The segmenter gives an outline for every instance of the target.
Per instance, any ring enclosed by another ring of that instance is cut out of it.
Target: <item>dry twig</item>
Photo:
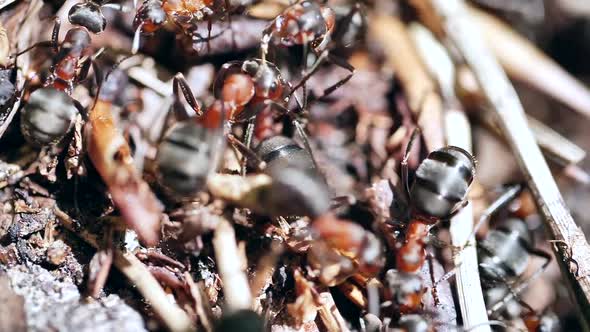
[[[573,77],[556,63],[544,54],[527,40],[519,35],[498,19],[474,8],[468,9],[475,22],[479,25],[488,45],[509,76],[530,85],[560,101],[586,117],[590,117],[590,91],[580,82]]]
[[[371,36],[378,42],[384,50],[389,64],[401,82],[410,108],[417,119],[417,123],[424,134],[425,146],[430,152],[444,146],[444,136],[442,128],[442,101],[436,90],[436,85],[420,61],[410,37],[404,25],[398,18],[391,16],[374,16],[369,19],[372,23],[370,27]]]
[[[414,24],[409,28],[419,52],[431,73],[435,77],[449,107],[445,111],[444,120],[447,143],[464,149],[470,153],[472,149],[471,136],[471,129],[467,117],[459,107],[454,91],[455,81],[455,67],[450,57],[444,48],[429,31],[420,25]],[[473,331],[490,331],[487,314],[480,282],[476,246],[469,246],[453,256],[456,268],[456,279],[459,302],[463,323],[465,328],[478,326]],[[452,244],[457,247],[463,247],[466,242],[476,243],[474,237],[468,238],[472,234],[473,224],[473,206],[470,204],[451,219],[450,229]]]
[[[449,37],[462,53],[466,61],[474,71],[483,90],[498,116],[500,125],[515,154],[542,215],[554,239],[560,241],[563,245],[555,248],[556,255],[561,258],[560,263],[563,274],[582,313],[583,323],[587,329],[590,316],[590,247],[581,229],[576,225],[565,204],[558,188],[527,124],[523,108],[514,89],[498,62],[486,48],[480,37],[477,27],[462,0],[431,0],[434,6],[441,17]]]
[[[223,220],[219,224],[215,232],[213,243],[218,270],[221,279],[223,283],[226,305],[228,312],[238,311],[244,309],[250,309],[252,305],[252,298],[248,281],[246,274],[242,269],[243,263],[240,258],[233,227],[227,220]]]

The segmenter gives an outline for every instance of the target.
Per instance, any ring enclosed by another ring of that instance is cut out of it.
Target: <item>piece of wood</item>
[[[447,144],[461,147],[472,154],[472,148],[471,127],[465,113],[461,110],[455,94],[455,65],[443,45],[439,43],[431,32],[418,23],[411,23],[409,30],[418,51],[429,71],[436,80],[448,106],[444,114],[445,131]],[[474,331],[490,331],[487,313],[480,281],[476,246],[468,246],[463,250],[456,253],[453,258],[456,268],[456,281],[460,310],[464,327],[468,329],[475,326]],[[462,247],[469,241],[475,243],[474,236],[469,238],[473,228],[473,205],[469,204],[451,219],[450,230],[452,244],[456,247]]]
[[[223,220],[219,224],[214,234],[213,243],[218,272],[223,284],[223,288],[226,307],[224,308],[230,312],[252,308],[252,297],[247,276],[242,268],[245,262],[242,261],[238,248],[233,227],[227,220]]]
[[[583,232],[575,223],[565,203],[527,123],[523,108],[514,89],[502,68],[491,52],[484,43],[476,23],[462,0],[432,0],[434,7],[442,19],[448,36],[461,52],[467,63],[473,70],[487,98],[498,116],[501,128],[510,145],[523,172],[552,238],[556,241],[554,247],[565,279],[570,287],[571,293],[581,312],[581,318],[584,326],[587,330],[590,317],[590,248]]]
[[[107,186],[113,200],[120,212],[128,227],[134,230],[143,244],[154,247],[158,243],[160,235],[160,220],[163,207],[161,203],[135,167],[131,152],[131,148],[115,124],[110,103],[99,99],[90,112],[87,128],[87,144],[88,156]]]
[[[502,21],[478,9],[468,7],[469,13],[480,28],[488,45],[502,66],[511,78],[521,81],[558,100],[584,116],[590,117],[590,90],[537,48],[530,42],[518,34]]]
[[[371,37],[380,44],[385,53],[388,63],[401,83],[410,108],[417,120],[417,124],[423,132],[426,146],[430,152],[444,146],[443,122],[442,117],[443,110],[441,97],[436,90],[436,84],[428,73],[424,65],[420,60],[412,40],[407,31],[405,25],[396,17],[383,15],[369,16],[369,29]]]
[[[453,260],[457,268],[456,277],[457,290],[463,323],[465,328],[474,331],[490,331],[486,307],[484,302],[480,279],[476,245],[472,245],[454,254]],[[471,152],[472,148],[471,131],[466,115],[461,110],[447,110],[445,117],[445,124],[448,144],[457,146]],[[475,243],[474,235],[472,235],[474,215],[473,204],[469,204],[451,219],[450,226],[451,239],[454,246],[462,248],[467,243]]]
[[[580,163],[586,156],[586,152],[577,145],[541,122],[528,115],[527,116],[527,121],[539,145],[547,157],[548,156],[558,159],[561,166]],[[495,116],[488,106],[488,102],[475,78],[472,70],[466,66],[462,66],[458,72],[456,84],[462,102],[466,104],[468,108],[478,112],[477,115],[485,125],[496,131],[500,135],[500,128],[495,124]]]

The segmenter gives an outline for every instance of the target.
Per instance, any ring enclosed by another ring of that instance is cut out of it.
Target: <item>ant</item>
[[[294,127],[310,154],[313,165],[317,168],[315,160],[311,154],[311,148],[302,123],[295,112],[284,106],[289,100],[288,92],[292,90],[290,83],[283,79],[281,72],[273,63],[260,59],[249,59],[251,60],[229,62],[223,65],[215,80],[214,87],[214,93],[216,97],[224,102],[228,109],[228,119],[233,122],[247,122],[246,131],[244,137],[244,146],[250,148],[253,136],[260,142],[275,134],[271,128],[274,124],[272,110],[278,110],[283,114],[289,117]],[[297,103],[301,109],[301,102],[295,97]],[[244,167],[241,173],[245,173]]]
[[[87,78],[90,67],[93,67],[95,75],[99,75],[100,71],[94,60],[102,51],[91,56],[91,40],[88,31],[82,27],[76,27],[68,30],[63,41],[59,44],[58,39],[61,24],[60,20],[56,18],[52,33],[51,41],[45,41],[39,42],[14,55],[15,59],[20,55],[37,47],[52,47],[56,54],[48,76],[39,88],[24,96],[25,103],[21,113],[21,130],[26,139],[30,142],[42,146],[55,144],[61,141],[70,131],[79,112],[85,119],[86,115],[84,107],[77,101],[70,96],[73,90],[74,84],[78,83]]]
[[[262,168],[264,163],[251,149],[245,146],[229,132],[229,124],[236,111],[236,105],[241,103],[239,95],[222,94],[222,99],[217,99],[203,111],[191,90],[190,86],[182,74],[178,73],[173,79],[173,91],[175,102],[169,114],[175,118],[176,122],[167,128],[163,128],[156,158],[156,164],[159,171],[160,180],[164,187],[177,194],[190,195],[195,193],[202,188],[210,174],[216,170],[224,147],[224,137],[235,148],[243,154],[258,168]],[[190,110],[180,103],[181,93],[191,108]]]
[[[51,47],[56,54],[53,60],[53,64],[50,69],[50,73],[44,83],[44,87],[51,85],[55,88],[66,92],[70,95],[73,90],[74,85],[86,79],[88,75],[91,65],[96,73],[98,69],[94,61],[102,52],[102,48],[92,56],[91,39],[87,29],[83,27],[74,27],[67,31],[66,35],[61,43],[58,40],[61,24],[60,19],[56,18],[52,33],[51,41],[42,41],[35,44],[22,51],[18,52],[15,56],[28,52],[37,47]]]
[[[161,28],[165,23],[169,21],[173,23],[185,34],[192,38],[201,41],[209,41],[221,35],[224,31],[214,36],[211,36],[211,28],[212,20],[219,16],[227,15],[232,8],[229,0],[218,1],[210,0],[145,0],[137,10],[134,20],[134,24],[135,32],[132,47],[132,53],[135,54],[139,50],[141,35],[151,35]],[[209,23],[208,36],[204,37],[197,33],[194,28],[197,22],[201,21],[206,18]],[[231,27],[231,17],[228,16],[229,23]]]
[[[111,3],[104,1],[84,0],[78,3],[77,3],[71,7],[68,13],[68,19],[71,24],[84,27],[89,31],[95,34],[101,34],[106,28],[107,21],[102,12],[101,8],[110,8],[123,11],[127,10],[121,4]]]
[[[261,45],[262,59],[265,60],[268,53],[269,43],[285,46],[302,45],[304,49],[304,62],[307,58],[308,47],[318,57],[298,83],[294,86],[289,95],[293,94],[298,88],[302,87],[317,70],[322,63],[326,60],[349,71],[349,74],[325,90],[323,98],[351,79],[355,71],[354,67],[345,61],[330,54],[328,47],[335,27],[336,19],[336,14],[330,7],[322,5],[310,0],[302,0],[287,8],[278,16],[274,19],[264,31]],[[304,87],[304,108],[307,104],[306,91]],[[357,5],[352,11],[358,10]],[[352,14],[347,16],[352,18]]]
[[[524,290],[532,280],[539,276],[551,262],[551,256],[542,250],[534,248],[530,232],[524,219],[523,209],[519,209],[514,212],[519,217],[510,217],[503,220],[493,227],[480,242],[478,246],[481,277],[485,281],[484,288],[491,289],[499,285],[506,286],[508,293],[503,299],[494,303],[488,303],[489,309],[488,313],[493,316],[509,302],[512,298],[516,298],[519,303],[530,312],[535,312],[528,304],[519,299],[518,294]],[[523,189],[521,185],[513,185],[492,204],[483,214],[474,229],[475,232],[482,223],[517,197]],[[520,281],[528,266],[532,256],[536,256],[544,259],[544,263],[529,277],[525,281]]]
[[[403,242],[396,252],[395,258],[397,271],[389,278],[395,292],[400,300],[398,304],[404,312],[415,312],[421,307],[421,297],[423,292],[422,281],[418,274],[427,257],[431,258],[426,251],[426,239],[432,226],[442,220],[447,220],[457,213],[466,203],[466,195],[475,174],[475,160],[473,156],[463,149],[453,146],[449,146],[433,151],[421,162],[416,171],[414,181],[410,187],[408,177],[408,161],[414,142],[417,138],[420,131],[416,128],[412,134],[401,163],[402,171],[402,182],[409,205],[405,235]]]

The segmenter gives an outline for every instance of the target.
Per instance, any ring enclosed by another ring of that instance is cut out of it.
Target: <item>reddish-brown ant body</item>
[[[61,43],[58,40],[61,24],[60,20],[56,19],[52,33],[52,37],[50,41],[44,41],[37,43],[18,53],[19,55],[29,51],[37,47],[52,47],[56,54],[53,59],[53,64],[50,69],[50,73],[43,85],[46,86],[52,86],[57,89],[65,91],[70,95],[75,84],[87,78],[90,66],[94,66],[95,71],[97,69],[92,58],[91,38],[86,28],[82,27],[74,27],[67,31],[66,35]]]
[[[235,122],[239,122],[252,119],[261,110],[270,105],[279,107],[286,93],[289,89],[289,85],[283,78],[278,68],[270,62],[259,59],[249,59],[251,60],[229,62],[223,65],[215,80],[214,87],[214,93],[216,97],[227,105],[228,113],[228,119]]]
[[[276,133],[271,129],[274,125],[273,110],[278,110],[284,115],[289,116],[295,129],[301,138],[307,150],[311,153],[311,149],[303,126],[294,111],[288,109],[284,106],[289,100],[288,94],[292,89],[290,84],[284,80],[280,71],[273,63],[260,59],[251,59],[239,62],[230,62],[223,65],[215,80],[214,87],[215,96],[225,104],[227,112],[227,119],[232,122],[248,122],[244,139],[244,144],[248,149],[251,145],[252,135],[255,134],[259,142],[270,137]],[[312,158],[314,165],[316,160]],[[297,104],[301,107],[297,99]]]
[[[327,213],[317,218],[313,221],[312,228],[316,231],[320,238],[327,242],[333,248],[337,250],[343,255],[356,261],[357,266],[355,270],[366,278],[371,278],[379,273],[384,264],[381,241],[371,232],[366,230],[361,226],[351,221],[340,219],[331,214]]]

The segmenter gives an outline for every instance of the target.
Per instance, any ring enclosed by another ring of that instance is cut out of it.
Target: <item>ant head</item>
[[[162,8],[162,2],[159,0],[150,0],[144,2],[138,10],[134,19],[134,26],[136,30],[140,29],[142,33],[147,34],[151,34],[157,31],[165,22],[167,17],[165,12]]]
[[[71,7],[68,13],[68,19],[72,25],[77,25],[82,26],[94,33],[98,34],[105,30],[106,26],[106,20],[102,13],[99,5],[94,2],[90,1],[87,1],[78,3]]]
[[[221,91],[221,99],[224,101],[229,103],[235,107],[240,108],[248,104],[255,94],[255,88],[253,80],[249,75],[240,73],[235,73],[225,77]]]
[[[330,8],[325,9],[316,2],[308,1],[303,1],[286,9],[274,22],[272,28],[277,36],[281,38],[281,43],[286,45],[301,44],[308,42],[320,43],[323,38],[334,25],[335,17]]]
[[[256,97],[260,99],[277,101],[283,97],[285,92],[286,83],[277,67],[272,63],[258,59],[244,61],[242,65],[242,70],[250,75],[253,79],[256,91]]]

